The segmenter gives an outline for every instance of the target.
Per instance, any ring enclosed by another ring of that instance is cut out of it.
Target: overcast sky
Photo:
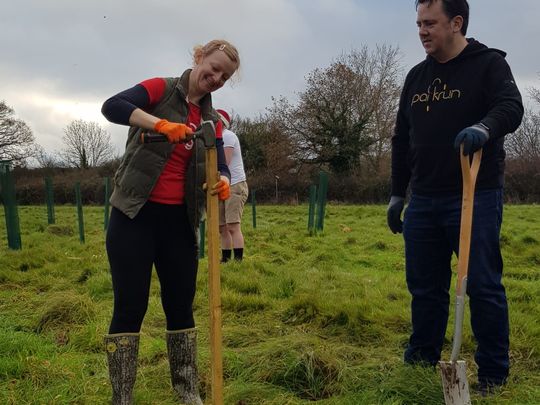
[[[192,47],[215,38],[227,39],[239,48],[242,63],[239,79],[234,85],[227,84],[214,95],[214,105],[233,111],[245,117],[254,117],[271,105],[271,98],[282,95],[292,100],[305,87],[305,76],[314,69],[327,67],[340,54],[366,45],[371,49],[383,44],[399,47],[404,73],[426,56],[417,37],[415,0],[129,0],[18,0],[3,2],[0,13],[0,99],[15,109],[16,115],[30,126],[38,143],[51,153],[62,149],[63,130],[72,120],[81,119],[99,122],[110,134],[119,154],[123,152],[127,128],[109,123],[100,115],[101,105],[108,97],[145,79],[160,76],[177,76],[192,64]],[[523,95],[530,86],[540,87],[540,0],[469,0],[471,12],[468,34],[489,46],[504,50]]]

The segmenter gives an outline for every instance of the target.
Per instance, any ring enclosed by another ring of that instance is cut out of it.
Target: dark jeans
[[[152,269],[154,264],[160,282],[161,290],[161,299],[167,322],[167,330],[176,330],[194,327],[192,304],[195,293],[198,262],[195,236],[190,226],[184,205],[169,205],[147,202],[135,218],[131,219],[116,208],[112,209],[106,240],[107,251],[111,270],[114,295],[114,308],[109,333],[139,332],[148,304]]]
[[[413,331],[404,355],[405,361],[409,363],[425,362],[434,365],[439,361],[449,314],[449,291],[451,279],[451,259],[453,251],[458,255],[461,211],[461,195],[432,198],[413,195],[404,215],[404,233],[406,260],[406,276],[408,288],[412,296],[411,310]],[[504,288],[501,282],[503,264],[500,250],[499,239],[502,220],[502,189],[477,191],[475,195],[471,245],[469,263],[467,293],[469,298],[472,329],[477,342],[477,350],[475,354],[479,380],[502,384],[508,375],[509,365],[509,327],[507,301]]]

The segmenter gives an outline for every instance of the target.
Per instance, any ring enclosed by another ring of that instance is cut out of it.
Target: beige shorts
[[[229,199],[220,202],[219,206],[220,210],[220,225],[240,223],[243,213],[243,209],[248,197],[248,186],[245,180],[231,186]]]

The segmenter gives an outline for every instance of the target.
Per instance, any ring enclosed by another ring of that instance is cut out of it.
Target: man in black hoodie
[[[469,296],[472,328],[478,344],[475,359],[478,366],[478,380],[481,389],[505,383],[509,369],[509,334],[508,311],[505,290],[501,282],[503,264],[500,251],[499,238],[502,219],[502,195],[505,152],[503,148],[504,136],[516,130],[520,124],[523,113],[521,97],[503,52],[486,46],[471,38],[465,38],[468,23],[469,7],[466,0],[416,0],[418,30],[427,58],[408,72],[402,92],[392,143],[392,192],[387,214],[388,224],[393,233],[404,233],[407,285],[412,296],[411,309],[413,330],[404,356],[405,362],[436,365],[439,360],[448,321],[452,253],[458,251],[462,184],[458,149],[463,143],[465,156],[483,148],[482,162],[476,185],[472,238],[467,290]],[[411,196],[402,224],[401,217],[407,188],[410,184]]]

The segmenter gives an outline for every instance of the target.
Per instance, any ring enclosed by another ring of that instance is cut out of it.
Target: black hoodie
[[[513,78],[510,68],[505,59],[506,54],[500,50],[488,48],[474,39],[468,39],[469,43],[459,55],[445,63],[440,63],[430,56],[413,68],[407,75],[401,96],[394,134],[392,138],[392,195],[404,197],[410,180],[412,193],[427,196],[441,196],[461,193],[462,186],[459,153],[454,147],[454,138],[464,128],[482,121],[490,130],[490,138],[483,148],[482,162],[476,189],[492,189],[502,187],[505,153],[503,148],[504,136],[516,130],[521,122],[523,111],[521,96]]]

